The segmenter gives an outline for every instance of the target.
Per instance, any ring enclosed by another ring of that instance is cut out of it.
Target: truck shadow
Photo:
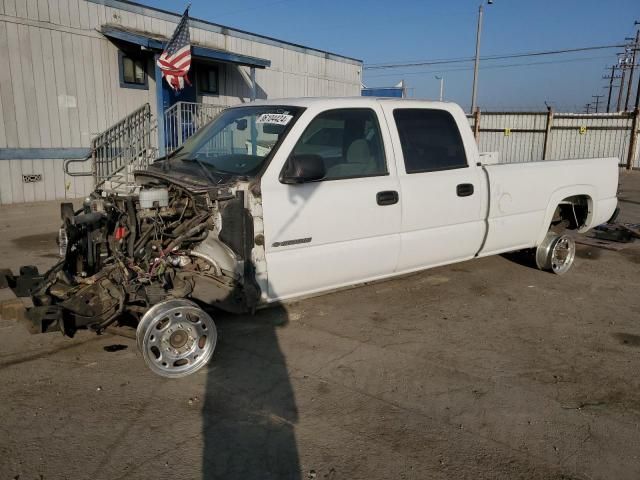
[[[516,264],[538,270],[536,262],[535,254],[535,250],[531,249],[517,251],[504,253],[500,255],[502,257]]]
[[[272,479],[295,480],[300,479],[300,467],[294,429],[298,416],[295,400],[285,360],[279,346],[276,331],[288,323],[288,314],[282,306],[259,311],[255,316],[242,316],[220,313],[215,316],[220,338],[214,357],[208,368],[205,397],[202,410],[204,446],[203,457],[203,480],[222,479]]]

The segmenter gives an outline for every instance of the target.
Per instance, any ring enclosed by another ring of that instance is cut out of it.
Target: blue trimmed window
[[[119,64],[120,86],[123,88],[148,89],[148,78],[146,70],[147,60],[141,56],[136,56],[119,50]]]
[[[198,90],[200,94],[209,95],[219,95],[219,71],[217,67],[204,65],[198,65],[196,74],[198,81]]]

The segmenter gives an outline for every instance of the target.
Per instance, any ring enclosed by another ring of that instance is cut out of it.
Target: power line
[[[485,66],[479,67],[483,70],[530,66],[552,64],[582,62],[610,58],[609,56],[598,56],[596,57],[581,58],[564,60],[557,60],[537,62],[520,63],[499,65]],[[441,69],[436,69],[413,72],[400,72],[372,75],[367,75],[367,78],[394,77],[404,76],[421,75],[436,73],[446,73],[460,71],[468,71],[473,70],[473,67],[461,67],[463,68]]]
[[[520,53],[494,55],[480,58],[482,61],[528,57],[569,53],[608,49],[624,47],[624,45],[608,45],[604,46],[596,46],[576,48]],[[375,70],[416,67],[446,64],[471,62],[475,58],[470,57],[466,58],[458,58],[416,62],[400,63],[372,64],[364,67],[365,70]]]

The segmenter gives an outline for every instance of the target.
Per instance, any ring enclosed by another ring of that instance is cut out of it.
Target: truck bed
[[[584,225],[579,230],[583,231],[603,223],[611,217],[617,205],[616,193],[618,186],[618,157],[566,160],[549,160],[533,162],[483,165],[483,169],[487,177],[489,186],[487,224],[488,229],[486,239],[479,255],[484,256],[499,253],[517,248],[530,248],[538,245],[543,239],[556,208],[564,199],[578,195],[586,195],[589,205],[589,213]]]

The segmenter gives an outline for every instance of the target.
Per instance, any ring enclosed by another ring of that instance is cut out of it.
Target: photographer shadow
[[[294,429],[298,416],[294,395],[285,359],[279,347],[276,330],[288,324],[288,314],[283,307],[279,306],[259,311],[254,315],[233,315],[218,312],[216,316],[219,338],[215,354],[208,367],[205,397],[202,410],[204,443],[203,460],[203,480],[222,479],[270,479],[297,480],[301,478],[299,461]]]

